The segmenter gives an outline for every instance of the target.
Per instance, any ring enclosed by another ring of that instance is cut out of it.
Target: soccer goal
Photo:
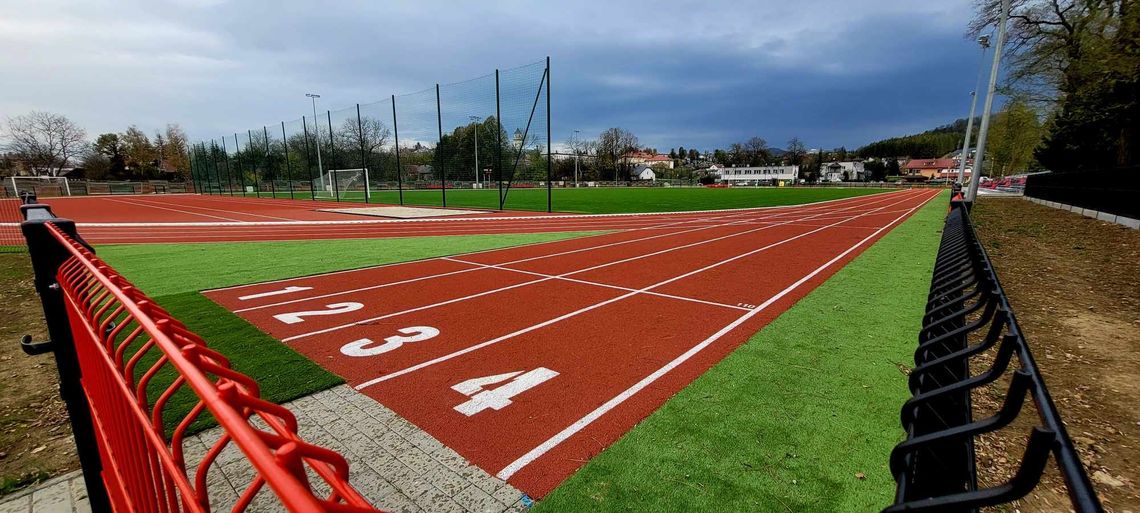
[[[343,199],[352,199],[357,193],[362,191],[365,199],[370,199],[369,180],[369,168],[355,168],[353,169],[333,169],[327,170],[319,177],[313,180],[313,189],[318,197],[334,198],[338,195]]]
[[[18,197],[21,192],[31,192],[39,196],[71,196],[71,191],[68,181],[65,177],[51,176],[11,176],[5,185],[11,187],[13,196]]]

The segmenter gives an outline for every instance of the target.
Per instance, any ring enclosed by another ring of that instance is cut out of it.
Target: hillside
[[[908,156],[914,158],[936,158],[959,149],[966,130],[967,119],[963,118],[950,123],[921,133],[885,139],[868,144],[858,149],[857,154],[862,157],[897,157]]]

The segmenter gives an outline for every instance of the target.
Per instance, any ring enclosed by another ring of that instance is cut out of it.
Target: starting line
[[[399,413],[474,463],[536,497],[545,495],[596,453],[616,439],[898,223],[938,194],[926,190],[866,196],[779,211],[739,211],[721,216],[723,222],[694,228],[679,224],[667,233],[629,239],[629,231],[415,262],[209,291],[203,294],[347,380],[354,387]],[[840,229],[851,223],[874,228],[872,232]],[[819,226],[798,224],[813,219]]]

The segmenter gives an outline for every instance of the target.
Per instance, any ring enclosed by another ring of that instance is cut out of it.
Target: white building
[[[709,169],[710,174],[718,177],[718,181],[732,185],[775,185],[779,182],[793,182],[799,174],[799,165],[785,166],[735,167],[721,167],[713,165]]]
[[[654,171],[650,166],[642,164],[636,167],[632,172],[633,177],[638,180],[655,181],[656,175]]]
[[[862,161],[842,161],[840,162],[831,162],[823,164],[821,171],[821,181],[828,182],[856,181],[862,181],[865,177],[866,173]]]

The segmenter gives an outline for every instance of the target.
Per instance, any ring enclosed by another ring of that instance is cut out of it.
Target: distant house
[[[862,181],[866,174],[863,161],[838,161],[823,164],[821,170],[821,181],[828,182],[857,181]]]
[[[434,176],[434,171],[431,165],[407,165],[408,175],[418,180],[431,180]]]
[[[674,169],[674,160],[667,155],[663,155],[654,153],[639,151],[635,151],[624,154],[621,158],[626,162],[633,165],[644,164],[650,166],[662,166],[669,169]]]
[[[632,173],[633,179],[648,181],[655,181],[656,174],[650,166],[645,164],[641,164],[633,169]]]
[[[904,176],[915,177],[923,177],[927,179],[938,179],[957,180],[959,165],[959,160],[955,158],[939,158],[937,159],[914,159],[907,161],[902,170]],[[966,177],[970,176],[971,168],[971,162],[967,160]]]
[[[737,185],[774,185],[780,182],[790,183],[797,178],[799,171],[799,166],[795,165],[789,166],[730,167],[720,167],[715,165],[708,168],[709,174],[717,177],[719,182]]]

